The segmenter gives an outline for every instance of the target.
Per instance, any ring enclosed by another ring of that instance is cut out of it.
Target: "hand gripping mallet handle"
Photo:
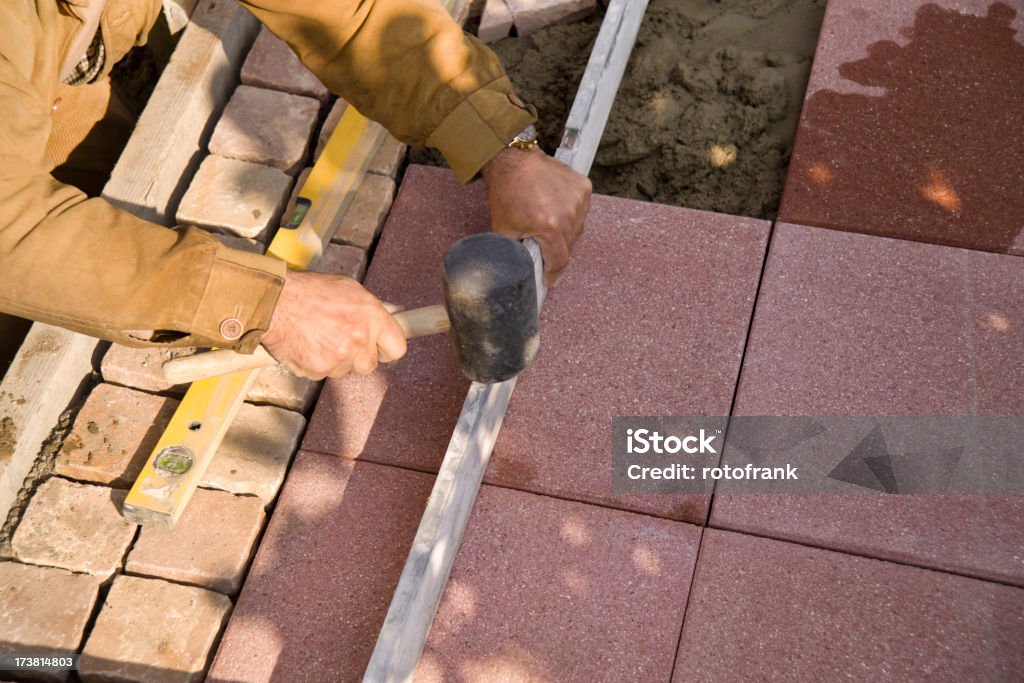
[[[258,346],[252,354],[240,354],[229,349],[221,349],[172,359],[163,364],[163,372],[166,379],[175,384],[183,384],[206,378],[234,373],[240,371],[258,369],[278,363],[263,346]],[[450,327],[448,315],[443,305],[434,305],[400,312],[393,314],[394,319],[402,329],[406,339],[446,332]]]

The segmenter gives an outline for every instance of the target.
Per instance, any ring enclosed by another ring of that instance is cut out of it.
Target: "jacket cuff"
[[[439,150],[443,155],[460,183],[465,184],[472,180],[489,160],[508,145],[520,131],[537,120],[536,109],[530,105],[523,104],[515,94],[507,76],[503,76],[471,94],[444,118],[441,123],[426,140],[426,144]]]
[[[284,283],[287,267],[284,261],[271,257],[232,249],[219,244],[203,295],[191,326],[191,337],[208,340],[210,345],[232,348],[241,353],[252,353],[267,330]]]

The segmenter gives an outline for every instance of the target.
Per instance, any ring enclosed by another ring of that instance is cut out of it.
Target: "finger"
[[[352,364],[351,360],[346,360],[337,366],[328,373],[328,377],[335,378],[340,378],[349,374],[352,370]]]
[[[377,368],[378,360],[376,352],[377,348],[376,346],[371,350],[365,351],[359,353],[352,363],[352,372],[363,376],[371,374]]]
[[[539,241],[544,259],[545,273],[551,272],[556,274],[561,272],[568,265],[570,252],[566,237],[559,233],[557,234],[549,234],[536,237]]]
[[[387,316],[387,319],[382,326],[380,333],[377,338],[377,348],[378,358],[380,362],[392,362],[404,356],[407,350],[407,344],[405,336],[402,330],[391,316]]]

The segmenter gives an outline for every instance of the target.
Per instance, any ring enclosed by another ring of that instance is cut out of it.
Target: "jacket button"
[[[221,322],[219,329],[221,335],[225,340],[233,341],[237,340],[241,337],[244,330],[241,321],[236,318],[231,317],[226,319]]]

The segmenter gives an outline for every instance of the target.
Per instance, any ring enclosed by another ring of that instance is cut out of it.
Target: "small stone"
[[[78,484],[58,477],[52,477],[42,484],[34,494],[13,536],[12,547],[16,558],[27,563],[57,567],[100,577],[105,580],[120,568],[124,554],[135,534],[136,526],[123,519],[120,510],[126,492],[99,486]]]
[[[368,173],[387,176],[395,179],[401,165],[405,158],[408,146],[387,134],[380,147],[370,163]]]
[[[317,143],[314,153],[314,159],[318,159],[327,143],[341,119],[347,107],[347,103],[343,98],[338,98],[333,105],[320,129]]]
[[[204,669],[215,640],[231,609],[231,601],[227,597],[205,589],[175,584],[160,580],[121,575],[116,577],[94,627],[85,645],[80,662],[80,671],[83,681],[111,681],[147,683],[197,683],[204,679]]]
[[[372,246],[381,229],[392,204],[395,188],[395,182],[386,176],[369,174],[364,177],[334,236],[332,241],[350,244],[367,249]]]
[[[512,13],[518,36],[525,37],[553,24],[570,22],[584,17],[592,13],[596,6],[596,0],[506,0],[507,7]]]
[[[55,464],[55,473],[71,478],[126,488],[134,482],[176,409],[179,401],[108,384],[101,384],[93,389],[78,415],[71,431],[59,451]]]
[[[320,103],[315,99],[272,90],[240,85],[235,91],[215,129],[209,144],[210,154],[271,166],[292,175],[299,169],[306,155],[309,141],[319,114]]]
[[[504,0],[486,0],[481,17],[477,35],[480,40],[486,43],[491,43],[509,36],[514,22],[512,14]]]
[[[287,43],[277,37],[267,28],[263,27],[252,47],[242,68],[240,78],[242,84],[287,92],[292,94],[313,97],[325,104],[331,95],[327,88],[301,61]]]
[[[277,169],[232,158],[210,155],[202,163],[178,208],[176,219],[180,224],[190,224],[247,238],[265,238],[276,228],[291,185],[289,176]]]
[[[126,572],[202,586],[227,594],[234,594],[240,588],[255,541],[261,529],[264,516],[263,502],[258,498],[198,488],[173,530],[144,526],[126,562]]]
[[[304,378],[296,376],[278,364],[263,369],[259,372],[253,385],[250,389],[247,400],[255,403],[269,404],[301,413],[305,413],[311,405],[320,388],[320,383]]]
[[[271,406],[258,406],[243,404],[203,477],[199,485],[238,494],[256,495],[265,505],[271,503],[284,479],[290,461],[305,427],[305,419],[301,414]]]
[[[361,248],[349,245],[342,245],[331,243],[326,248],[315,268],[314,272],[341,274],[362,281],[366,268],[366,251]]]
[[[0,566],[0,603],[3,607],[0,616],[0,655],[15,654],[36,654],[54,656],[78,653],[84,630],[93,610],[100,582],[98,578],[83,574],[75,574],[59,569],[29,565],[13,562],[2,562]],[[45,680],[66,681],[66,672],[39,673]]]

